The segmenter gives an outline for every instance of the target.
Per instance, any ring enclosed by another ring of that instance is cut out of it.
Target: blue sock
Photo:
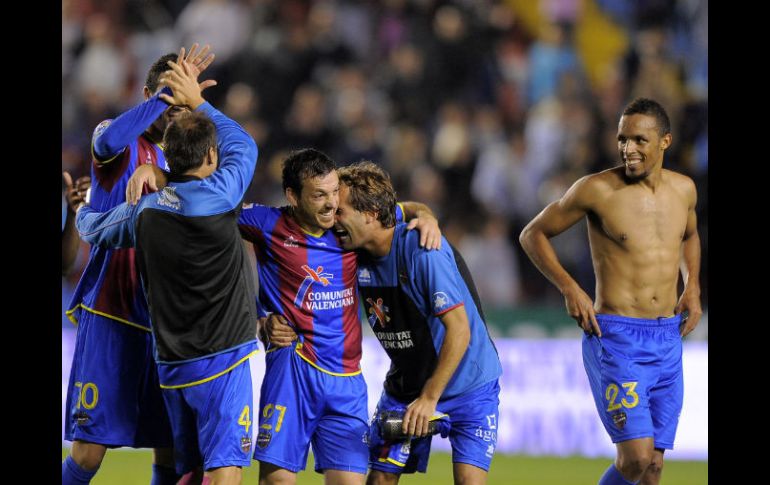
[[[639,482],[632,482],[625,479],[617,469],[614,464],[611,464],[599,481],[597,485],[634,485]]]
[[[88,471],[82,468],[73,460],[71,456],[67,456],[67,457],[62,464],[62,485],[88,485],[98,470]]]
[[[182,476],[177,474],[174,468],[155,464],[153,464],[152,467],[153,473],[150,485],[175,485]]]

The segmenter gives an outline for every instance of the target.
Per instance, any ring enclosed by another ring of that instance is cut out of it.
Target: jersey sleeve
[[[435,316],[439,316],[455,308],[464,305],[462,294],[455,277],[457,271],[454,264],[452,254],[446,249],[450,247],[444,239],[441,250],[431,250],[417,249],[414,258],[414,278],[420,294],[430,306],[431,313]]]
[[[241,201],[252,180],[257,161],[258,149],[254,139],[237,123],[206,102],[196,109],[206,113],[215,124],[217,135],[217,145],[219,160],[218,169],[210,176],[212,188],[223,196],[230,207],[236,207]]]
[[[273,209],[267,206],[249,203],[250,204],[244,204],[238,219],[238,225],[242,238],[251,242],[255,242],[261,238],[269,217]]]
[[[126,248],[135,246],[135,220],[138,209],[141,205],[132,206],[127,203],[123,203],[106,212],[97,212],[89,206],[85,206],[79,210],[76,216],[76,226],[82,240],[93,245],[109,248]]]
[[[406,222],[405,219],[405,212],[403,206],[403,204],[399,202],[396,203],[395,211],[395,215],[396,223]]]
[[[104,120],[95,129],[92,138],[92,155],[95,165],[100,166],[108,163],[115,159],[131,142],[137,138],[153,124],[169,105],[160,99],[160,94],[170,94],[171,90],[165,86],[161,91],[142,103],[130,109],[113,120]]]

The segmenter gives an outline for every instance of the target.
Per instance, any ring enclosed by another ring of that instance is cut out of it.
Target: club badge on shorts
[[[612,419],[617,428],[621,430],[623,429],[625,425],[627,420],[627,416],[625,412],[621,411],[612,415]]]

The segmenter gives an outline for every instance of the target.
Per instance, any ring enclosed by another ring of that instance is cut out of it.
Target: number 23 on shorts
[[[620,402],[616,402],[620,391],[618,385],[614,383],[608,385],[605,392],[605,397],[609,403],[607,410],[610,412],[625,407],[629,409],[634,407],[638,404],[639,400],[638,394],[634,390],[639,383],[636,381],[622,383],[622,386],[625,390],[625,397],[622,398]],[[626,399],[630,397],[630,401]]]

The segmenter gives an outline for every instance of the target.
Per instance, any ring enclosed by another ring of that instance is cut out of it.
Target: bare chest
[[[619,245],[630,248],[679,247],[683,238],[687,221],[687,206],[673,191],[661,191],[655,194],[639,191],[621,191],[613,195],[599,208],[591,222],[593,230],[598,230],[605,236]]]

